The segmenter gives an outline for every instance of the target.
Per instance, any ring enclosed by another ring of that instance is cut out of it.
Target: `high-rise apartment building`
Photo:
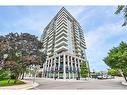
[[[44,47],[43,52],[44,52],[48,55],[47,56],[46,62],[43,67],[44,71],[44,75],[43,76],[47,78],[51,78],[68,79],[75,79],[80,76],[79,71],[80,73],[80,65],[81,61],[87,61],[86,58],[85,52],[86,46],[83,31],[81,27],[75,18],[63,7],[51,21],[46,27],[43,32],[43,34],[41,38],[41,40],[44,44],[43,43]]]

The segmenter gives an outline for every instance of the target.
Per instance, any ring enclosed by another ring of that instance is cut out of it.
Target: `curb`
[[[26,90],[37,87],[40,84],[36,82],[33,84],[31,81],[21,80],[24,81],[26,84],[23,85],[16,85],[16,86],[7,86],[7,87],[0,87],[0,90]],[[19,86],[19,87],[16,87],[16,86]],[[25,86],[26,85],[26,86]],[[21,87],[20,87],[21,86]],[[23,87],[22,86],[23,86]]]
[[[122,86],[123,85],[127,86],[127,82],[122,82]]]
[[[72,79],[68,80],[58,79],[54,80],[56,79],[44,78],[42,79],[49,81],[47,80],[52,81],[57,81],[61,82],[59,81],[68,82],[87,82],[91,79],[85,80],[84,79],[78,80],[74,80]]]
[[[39,87],[39,83],[35,82],[32,87],[27,88],[26,90],[37,87],[38,85]]]
[[[39,83],[35,82],[36,83],[32,83],[31,85],[21,88],[17,88],[16,90],[26,90],[37,87],[38,85],[39,87]],[[22,80],[25,82],[26,82],[26,80]],[[28,81],[27,80],[27,82],[28,82]],[[30,81],[29,80],[29,82],[30,82]]]

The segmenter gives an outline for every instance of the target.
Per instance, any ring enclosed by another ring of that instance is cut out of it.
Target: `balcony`
[[[55,44],[57,44],[61,42],[62,41],[68,42],[67,41],[67,37],[61,36],[61,38],[57,39],[55,42]]]
[[[83,43],[81,43],[81,46],[85,48],[86,48],[86,45]]]
[[[56,47],[54,48],[58,48],[62,46],[67,46],[67,42],[63,41],[62,41],[54,46]]]
[[[80,44],[78,43],[76,43],[75,47],[78,48],[80,48]]]
[[[67,20],[65,19],[61,19],[61,21],[59,22],[57,22],[57,28],[61,26],[62,24],[66,24],[67,26]]]
[[[66,17],[65,13],[64,12],[57,17],[57,21],[59,21],[61,18]]]
[[[55,48],[55,52],[66,51],[68,50],[66,46],[62,46],[56,49]]]
[[[75,34],[78,35],[79,35],[78,30],[79,29],[75,29]]]
[[[61,28],[57,29],[56,32],[57,33],[62,30],[65,29],[63,30],[67,31],[67,26],[63,25],[62,24]]]
[[[55,39],[57,40],[62,37],[67,37],[67,34],[63,31],[61,31],[61,33],[55,36],[57,37]]]
[[[52,44],[48,45],[48,49],[52,47],[53,46],[53,42]]]
[[[53,39],[51,39],[50,41],[49,39],[48,45],[49,45],[53,43]]]
[[[75,35],[75,39],[78,43],[80,41],[79,37],[76,37]]]
[[[65,22],[63,23],[67,23],[67,19],[64,17],[58,21],[57,23],[58,27],[61,23]]]
[[[67,29],[67,25],[65,24],[63,24],[57,28],[56,31],[59,31],[63,28]]]
[[[76,53],[80,55],[81,51],[80,49],[76,49],[75,52]]]
[[[46,51],[50,52],[53,51],[53,48],[50,48]]]
[[[49,38],[52,38],[54,34],[54,33],[50,34],[49,33]]]
[[[49,33],[49,35],[53,34],[53,30],[52,29]]]
[[[63,28],[59,31],[57,31],[55,35],[57,36],[58,35],[62,32],[68,33],[66,32],[68,31],[64,28]]]
[[[81,42],[77,41],[76,42],[77,47],[81,48],[80,47],[80,43]]]
[[[47,55],[51,55],[53,53],[49,52],[48,51]]]

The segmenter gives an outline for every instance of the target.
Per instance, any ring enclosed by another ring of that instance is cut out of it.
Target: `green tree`
[[[108,69],[108,75],[115,76],[120,76],[120,74],[118,70],[112,69]]]
[[[26,70],[26,68],[28,68],[32,65],[41,65],[41,67],[44,62],[46,58],[46,56],[43,52],[39,51],[43,48],[43,44],[40,42],[36,36],[26,33],[20,33],[22,34],[14,33],[9,33],[9,34],[4,36],[0,36],[0,56],[1,54],[0,61],[0,67],[1,65],[3,69],[7,69],[7,70],[9,69],[11,73],[11,76],[17,80],[20,74],[24,75],[24,73]],[[6,61],[3,57],[5,53],[6,54],[8,55],[6,59]]]
[[[122,26],[126,26],[127,24],[127,6],[121,5],[120,4],[117,8],[116,12],[114,13],[117,14],[121,14],[119,13],[123,12],[124,22],[122,25]]]
[[[25,69],[31,65],[38,65],[42,66],[45,61],[46,57],[46,55],[42,52],[41,51],[42,47],[43,49],[43,43],[39,41],[37,37],[33,35],[31,35],[27,33],[21,33],[20,37],[19,38],[19,44],[20,42],[19,46],[19,50],[20,50],[19,54],[21,55],[22,59],[21,66],[22,64],[22,80],[24,77],[24,72],[27,70]]]
[[[81,64],[80,69],[80,73],[81,77],[85,78],[88,77],[88,70],[87,63],[84,61],[83,61],[79,64]]]
[[[126,74],[127,68],[127,43],[121,42],[119,46],[117,47],[112,48],[108,53],[107,57],[105,57],[103,61],[107,64],[110,68],[115,69],[121,70],[123,74],[123,76],[127,82]]]

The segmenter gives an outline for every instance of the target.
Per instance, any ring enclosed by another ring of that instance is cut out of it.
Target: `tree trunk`
[[[18,78],[19,75],[17,75],[15,79],[14,84],[17,82]]]
[[[16,83],[17,79],[15,79],[14,84]]]
[[[122,69],[123,76],[126,82],[127,82],[127,80],[126,75],[125,75],[123,70]]]
[[[8,79],[8,85],[10,82],[11,78]]]
[[[21,78],[23,81],[24,77],[24,70],[22,73],[22,78]]]

